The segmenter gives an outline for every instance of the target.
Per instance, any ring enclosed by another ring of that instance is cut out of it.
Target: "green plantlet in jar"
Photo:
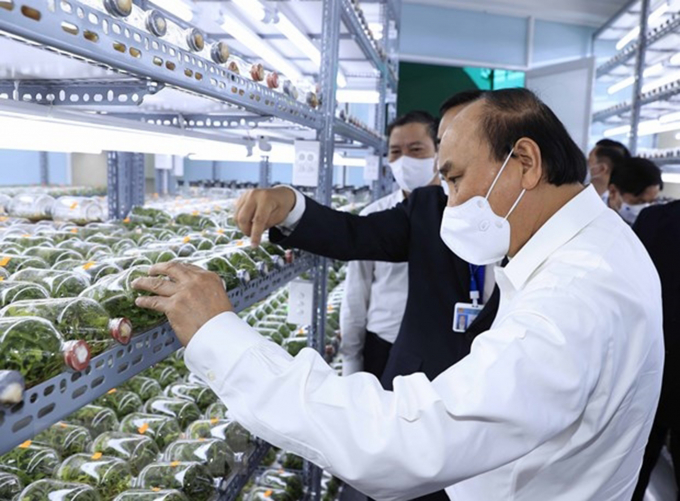
[[[270,487],[274,489],[284,489],[291,499],[297,500],[302,498],[304,493],[302,480],[298,473],[280,470],[271,469],[264,472],[260,477],[260,485]]]
[[[92,438],[88,429],[82,426],[73,425],[63,422],[58,422],[35,436],[33,443],[50,447],[57,451],[62,458],[68,457],[74,454],[86,452],[92,441]]]
[[[144,467],[157,460],[160,454],[160,450],[154,440],[149,436],[123,432],[106,432],[96,438],[92,446],[92,452],[127,460],[134,476],[138,475]]]
[[[100,453],[92,454],[77,454],[65,460],[59,468],[55,476],[60,480],[70,482],[84,483],[95,487],[104,501],[110,501],[130,487],[132,482],[132,474],[129,466],[124,460],[108,456],[104,456]]]
[[[291,498],[285,490],[286,489],[273,489],[266,487],[256,487],[248,494],[247,501],[298,501],[295,499]]]
[[[24,300],[30,300],[45,299],[49,298],[49,293],[43,286],[28,282],[0,281],[0,306],[3,307],[14,302]]]
[[[147,207],[134,206],[131,210],[127,218],[131,224],[139,224],[150,227],[164,225],[172,221],[172,217],[168,212],[158,209]]]
[[[286,339],[283,345],[284,349],[286,349],[291,356],[295,357],[301,350],[307,346],[307,340],[308,339],[304,338],[295,337],[293,338]]]
[[[156,414],[147,414],[138,412],[129,415],[124,418],[120,425],[120,431],[128,433],[135,433],[153,438],[161,451],[169,444],[180,438],[182,434],[179,424],[174,418],[167,416]]]
[[[250,282],[250,275],[246,272],[242,270],[238,271],[223,257],[219,256],[214,256],[210,257],[196,259],[192,258],[186,261],[190,263],[217,274],[223,279],[226,290],[230,291]]]
[[[252,439],[250,433],[235,421],[226,419],[211,419],[209,420],[198,420],[192,423],[187,429],[187,438],[191,439],[210,438],[216,438],[225,441],[229,447],[234,453],[243,455],[251,449]]]
[[[71,272],[48,269],[25,268],[12,275],[11,280],[31,282],[43,286],[50,294],[54,298],[59,298],[76,297],[86,289],[90,284],[89,277]]]
[[[165,452],[163,457],[165,461],[198,462],[207,468],[211,475],[215,477],[222,477],[228,475],[231,469],[230,463],[233,463],[233,454],[229,449],[225,442],[217,439],[189,439],[187,440],[179,440],[169,445]]]
[[[224,420],[228,411],[227,406],[221,401],[217,401],[209,406],[206,411],[204,415],[205,419],[211,420],[212,419]]]
[[[167,462],[150,464],[141,473],[138,480],[139,486],[145,488],[167,488],[180,490],[192,501],[207,501],[213,498],[215,491],[213,478],[207,468],[197,462]]]
[[[279,268],[282,268],[284,263],[279,261],[278,255],[276,260],[260,247],[256,248],[247,245],[243,247],[247,255],[255,262],[256,262],[262,274],[268,274]]]
[[[175,418],[182,429],[186,428],[190,423],[201,418],[201,413],[199,408],[193,402],[183,399],[167,397],[154,397],[145,404],[144,412],[163,415]]]
[[[123,270],[127,270],[135,266],[151,266],[153,263],[147,258],[143,256],[121,256],[117,257],[107,257],[100,260],[108,264],[113,264],[119,267]]]
[[[191,228],[196,231],[200,231],[206,229],[216,229],[219,227],[215,221],[208,217],[197,214],[190,214],[184,213],[176,216],[175,219],[175,223],[179,225],[187,226]]]
[[[218,400],[217,395],[207,386],[192,384],[178,383],[167,387],[165,391],[166,396],[180,398],[196,403],[199,409],[203,412],[212,404]]]
[[[95,401],[95,404],[110,408],[115,412],[119,419],[139,410],[142,407],[143,403],[139,396],[132,392],[114,388],[110,390],[104,395]]]
[[[136,489],[127,491],[116,497],[114,501],[189,501],[181,491],[174,489],[157,489]]]
[[[0,318],[0,367],[4,370],[16,370],[25,378],[26,389],[53,377],[70,368],[76,370],[84,370],[89,363],[90,356],[89,347],[84,341],[66,341],[50,322],[36,317]]]
[[[244,270],[250,275],[250,279],[253,280],[259,278],[266,273],[262,265],[258,266],[241,247],[227,246],[229,247],[221,247],[218,249],[214,249],[221,255],[226,258],[229,263],[237,270]]]
[[[131,285],[135,279],[148,276],[149,267],[141,266],[132,268],[119,274],[106,277],[81,293],[81,297],[88,297],[100,303],[113,318],[127,318],[132,324],[134,332],[140,332],[160,324],[166,317],[162,314],[148,309],[136,307],[135,299],[141,295],[150,295],[148,293],[132,289]]]
[[[23,485],[18,476],[10,473],[0,471],[0,500],[7,501],[11,501],[22,491]]]
[[[93,487],[85,484],[59,481],[60,480],[45,479],[33,483],[21,492],[21,493],[14,501],[101,501],[101,497]]]
[[[272,465],[276,462],[277,456],[277,451],[274,447],[270,447],[265,456],[262,460],[261,463],[262,466],[268,467]]]
[[[119,425],[119,421],[114,411],[108,408],[95,405],[85,405],[69,416],[66,420],[67,422],[80,425],[88,428],[92,436],[97,436],[105,432],[118,430]]]
[[[159,383],[154,379],[138,375],[125,382],[121,387],[121,389],[134,392],[144,401],[146,401],[156,396],[161,395],[163,391]]]
[[[0,457],[0,471],[16,475],[25,486],[32,482],[46,478],[52,477],[54,473],[59,466],[60,458],[57,452],[53,449],[45,446],[33,444],[31,441],[26,441],[9,452]]]
[[[44,260],[51,266],[62,260],[69,259],[81,259],[83,256],[79,253],[68,249],[48,247],[32,247],[24,250],[24,255],[27,256],[36,257]]]
[[[280,459],[281,464],[283,468],[293,470],[302,470],[303,468],[304,461],[301,457],[289,452],[285,452]]]
[[[147,377],[156,380],[162,388],[164,388],[181,380],[182,376],[174,366],[160,363],[156,363],[141,374]]]
[[[13,274],[22,269],[28,267],[46,269],[50,266],[45,260],[40,258],[22,255],[4,254],[0,256],[0,266],[6,269],[9,274]]]

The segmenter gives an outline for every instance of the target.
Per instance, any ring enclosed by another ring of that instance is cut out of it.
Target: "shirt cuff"
[[[363,371],[363,357],[359,357],[357,358],[343,358],[342,363],[342,375],[346,376]]]
[[[306,203],[304,195],[293,187],[285,186],[286,188],[290,189],[295,193],[296,201],[294,208],[290,212],[284,221],[276,226],[281,230],[291,232],[295,230],[305,211],[306,207]]]
[[[268,341],[233,312],[225,312],[214,317],[202,326],[187,345],[184,357],[187,368],[212,386],[221,384],[231,369],[242,356],[246,352],[252,348]]]

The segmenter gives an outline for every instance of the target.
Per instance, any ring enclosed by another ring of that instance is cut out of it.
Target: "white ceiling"
[[[485,11],[484,12],[525,17],[533,16],[538,19],[598,27],[602,25],[622,7],[627,4],[629,0],[403,0],[407,3],[432,5],[467,10]]]

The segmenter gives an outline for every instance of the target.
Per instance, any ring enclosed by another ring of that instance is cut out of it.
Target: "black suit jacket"
[[[680,200],[668,204],[650,207],[641,212],[633,228],[646,248],[659,274],[662,288],[663,316],[663,324],[666,355],[663,384],[657,420],[677,428],[680,415],[680,407],[677,403],[680,399]]]
[[[447,199],[441,187],[433,186],[415,190],[406,200],[394,208],[362,217],[336,211],[307,199],[305,212],[294,232],[287,238],[277,229],[270,230],[270,240],[285,246],[298,248],[338,260],[371,260],[409,263],[409,284],[407,304],[398,337],[392,348],[381,382],[386,389],[392,389],[392,381],[396,376],[422,372],[431,380],[469,354],[471,343],[476,335],[489,329],[498,308],[498,290],[465,334],[452,331],[454,303],[469,302],[470,274],[469,265],[449,250],[440,238],[440,226]]]

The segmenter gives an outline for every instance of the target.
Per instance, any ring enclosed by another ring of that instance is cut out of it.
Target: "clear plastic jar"
[[[202,439],[214,438],[225,441],[234,454],[236,463],[244,460],[245,456],[252,448],[252,438],[249,432],[235,421],[229,420],[209,419],[211,420],[198,420],[191,424],[187,429],[187,438],[192,439]]]
[[[284,489],[273,489],[266,487],[254,487],[248,494],[246,501],[291,501],[288,495]]]
[[[65,341],[62,336],[49,321],[35,317],[21,317],[19,318],[0,318],[0,367],[7,370],[16,370],[24,376],[27,387],[31,387],[55,376],[68,369],[82,371],[89,365],[90,357],[90,349],[86,341]]]
[[[128,433],[135,433],[153,438],[161,451],[169,444],[180,438],[182,434],[179,424],[174,418],[167,416],[156,414],[147,414],[138,412],[130,414],[123,419],[120,425],[120,431]]]
[[[108,257],[103,256],[96,258],[100,261],[107,264],[111,264],[119,267],[124,271],[129,269],[133,267],[142,266],[150,266],[154,264],[147,258],[143,256],[130,256]]]
[[[21,194],[14,197],[10,203],[8,208],[8,212],[11,216],[16,217],[24,218],[34,222],[51,218],[52,214],[52,208],[56,199],[48,195],[40,194],[33,195],[29,194]]]
[[[170,366],[162,363],[157,363],[143,372],[143,375],[157,381],[162,388],[164,388],[170,385],[181,381],[182,377],[178,370],[174,366]]]
[[[149,489],[158,488],[167,488],[180,490],[192,501],[207,501],[212,499],[215,494],[214,480],[207,468],[197,462],[164,462],[148,465],[141,473],[138,479],[138,486]]]
[[[184,399],[195,403],[202,412],[203,412],[212,404],[218,400],[217,395],[208,386],[195,384],[177,383],[166,388],[165,392],[166,396]]]
[[[262,473],[257,481],[261,486],[268,487],[272,489],[283,490],[288,494],[289,498],[295,500],[302,499],[304,493],[302,480],[299,474],[295,472],[291,472],[280,469],[269,469]]]
[[[127,415],[137,411],[142,407],[143,403],[140,397],[135,393],[114,388],[95,401],[95,404],[112,409],[120,420]]]
[[[135,279],[148,276],[149,268],[144,266],[136,266],[116,275],[109,275],[83,292],[80,296],[90,298],[100,303],[113,318],[127,318],[132,323],[133,331],[138,332],[145,330],[162,323],[165,318],[163,314],[148,309],[136,307],[135,299],[141,295],[149,295],[149,293],[134,290],[131,286]]]
[[[12,500],[22,491],[23,485],[19,477],[13,474],[0,471],[0,499],[7,500]]]
[[[260,270],[263,274],[268,274],[272,272],[276,269],[282,268],[286,263],[278,256],[272,257],[260,247],[254,248],[249,245],[243,247],[244,252],[259,266]]]
[[[0,471],[16,475],[25,486],[32,482],[46,478],[52,477],[59,466],[60,460],[58,453],[54,449],[44,446],[34,444],[29,440],[14,448],[14,449],[0,457]]]
[[[80,254],[82,259],[90,259],[94,255],[100,252],[110,253],[110,249],[104,245],[91,242],[87,242],[76,238],[73,239],[64,241],[56,245],[56,248],[71,250]]]
[[[90,432],[92,436],[97,436],[105,432],[118,430],[119,425],[119,421],[114,411],[108,408],[90,404],[82,407],[68,417],[66,421],[73,424],[77,424],[87,428]]]
[[[43,259],[35,257],[10,254],[4,254],[0,256],[0,267],[4,268],[8,273],[12,274],[25,268],[32,267],[32,268],[47,269],[50,265]]]
[[[28,268],[24,268],[11,276],[9,280],[18,281],[31,282],[43,286],[49,293],[52,298],[73,298],[77,296],[90,286],[90,282],[89,277],[73,272],[48,269]]]
[[[308,343],[307,338],[297,337],[293,337],[285,340],[282,346],[293,357],[297,355],[303,348],[307,347]]]
[[[229,474],[233,463],[233,454],[229,449],[225,442],[217,439],[190,439],[186,440],[179,440],[169,445],[166,450],[163,456],[164,460],[170,462],[174,461],[187,462],[199,462],[208,469],[212,476],[217,477],[223,477]]]
[[[105,456],[100,453],[92,454],[77,454],[66,459],[56,472],[56,478],[63,481],[85,483],[96,488],[104,500],[110,500],[131,487],[132,477],[130,466],[123,460],[115,457]]]
[[[129,342],[132,332],[131,324],[128,319],[120,318],[111,319],[105,309],[92,299],[79,298],[52,299],[14,302],[0,310],[0,317],[35,316],[47,319],[64,335],[65,339],[70,340],[84,339],[90,346],[93,355],[99,354],[117,342],[124,344]]]
[[[204,417],[209,420],[216,419],[221,420],[225,420],[227,416],[228,409],[226,405],[221,401],[217,401],[209,406],[205,412]]]
[[[154,264],[172,261],[177,258],[177,254],[171,250],[166,248],[164,249],[149,249],[140,248],[136,249],[129,249],[124,254],[125,256],[138,257],[144,257]]]
[[[35,436],[33,440],[35,444],[47,446],[52,448],[59,453],[60,457],[68,457],[74,454],[86,452],[92,442],[92,438],[88,429],[82,426],[69,424],[64,422],[60,422],[53,425]]]
[[[0,370],[0,405],[11,405],[20,403],[23,398],[25,387],[25,380],[22,374],[14,370]]]
[[[217,274],[223,279],[226,290],[233,290],[241,286],[249,283],[251,279],[250,274],[244,270],[238,270],[233,267],[225,257],[219,256],[210,256],[212,257],[190,258],[185,261]]]
[[[154,208],[134,206],[131,210],[127,218],[130,224],[137,224],[149,227],[164,225],[172,222],[172,216],[166,211]]]
[[[146,377],[138,375],[125,382],[121,387],[121,389],[134,392],[144,401],[146,401],[162,394],[163,390],[160,385],[156,380]]]
[[[237,271],[242,270],[248,273],[251,280],[259,278],[268,272],[268,269],[265,263],[255,263],[241,247],[244,246],[220,246],[215,248],[215,252],[227,259],[227,260]]]
[[[189,501],[181,491],[174,489],[157,489],[136,489],[125,492],[116,497],[114,501]]]
[[[184,429],[191,423],[201,418],[201,413],[196,404],[188,400],[161,396],[162,397],[155,397],[147,402],[144,407],[144,412],[154,414],[158,414],[168,416],[177,420],[181,428]]]
[[[52,208],[52,216],[55,221],[68,221],[80,225],[84,225],[88,223],[102,221],[104,218],[104,210],[100,203],[95,199],[83,197],[60,197],[55,202]]]
[[[3,243],[11,244],[24,250],[29,248],[45,246],[48,247],[54,246],[51,237],[47,236],[31,235],[24,232],[28,230],[22,230],[15,233],[7,233],[3,238]]]
[[[133,475],[138,475],[144,467],[157,460],[160,454],[159,448],[151,437],[137,434],[122,432],[106,432],[96,438],[92,446],[93,452],[126,460],[130,465]]]
[[[66,482],[49,479],[45,479],[33,483],[24,489],[18,497],[13,501],[101,501],[101,498],[94,488],[86,484]]]
[[[218,229],[218,225],[212,218],[198,214],[198,210],[193,213],[184,213],[180,214],[175,217],[175,223],[179,225],[187,226],[191,228],[195,231],[201,231],[205,229]]]
[[[83,256],[77,252],[69,249],[50,247],[32,247],[25,250],[23,254],[26,256],[36,257],[42,259],[51,266],[60,261],[68,259],[82,259]]]

